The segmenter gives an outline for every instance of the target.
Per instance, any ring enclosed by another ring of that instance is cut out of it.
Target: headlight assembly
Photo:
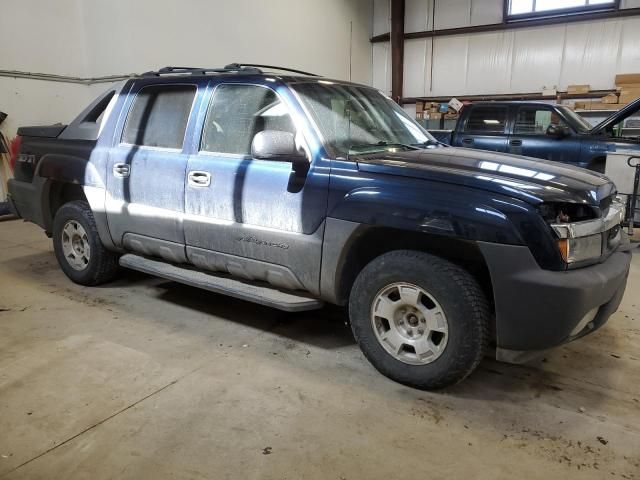
[[[555,222],[547,220],[557,237],[557,243],[558,249],[563,259],[569,266],[596,261],[605,254],[616,249],[621,239],[621,230],[620,225],[624,218],[625,208],[620,202],[613,202],[609,207],[604,216],[580,221],[571,221],[571,216],[566,214],[564,210],[558,209],[562,214],[555,215]],[[546,206],[549,211],[554,208]]]

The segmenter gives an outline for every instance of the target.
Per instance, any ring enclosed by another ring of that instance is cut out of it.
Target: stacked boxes
[[[621,75],[616,75],[615,82],[619,96],[619,104],[627,104],[635,100],[640,97],[640,74],[619,74]]]

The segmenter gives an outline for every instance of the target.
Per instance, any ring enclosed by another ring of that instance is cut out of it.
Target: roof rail
[[[204,75],[210,73],[225,73],[254,74],[259,75],[265,73],[259,67],[267,68],[306,75],[313,76],[317,75],[299,70],[268,65],[252,64],[245,64],[233,63],[221,68],[182,67],[175,67],[169,66],[158,69],[160,70],[146,72],[141,75],[142,77],[179,74]]]
[[[179,74],[203,75],[209,73],[237,73],[260,74],[264,73],[256,68],[246,68],[242,66],[230,65],[223,68],[212,68],[190,67],[175,67],[169,66],[161,68],[156,71],[151,71],[143,73],[141,76],[155,76]]]
[[[240,68],[249,67],[253,67],[270,69],[301,74],[311,76],[319,76],[319,75],[312,73],[300,70],[283,67],[276,66],[272,65],[259,64],[239,63],[232,63],[224,68],[237,67],[242,67]]]

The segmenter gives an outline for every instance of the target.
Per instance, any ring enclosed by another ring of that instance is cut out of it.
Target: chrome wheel
[[[90,247],[87,233],[81,224],[74,220],[68,220],[64,226],[62,232],[62,248],[65,259],[74,270],[84,270],[88,266],[90,259]]]
[[[415,285],[407,283],[394,283],[383,288],[374,299],[371,311],[371,320],[376,337],[385,350],[396,359],[405,363],[413,365],[424,365],[432,362],[438,358],[445,350],[448,338],[448,324],[444,311],[436,299],[423,289]]]

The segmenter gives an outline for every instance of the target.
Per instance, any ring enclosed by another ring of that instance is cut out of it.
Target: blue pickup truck
[[[636,149],[640,151],[640,139],[636,137],[625,137],[621,135],[620,123],[640,110],[640,99],[631,103],[594,127],[568,107],[540,102],[475,102],[463,108],[454,130],[431,130],[430,132],[438,141],[451,146],[472,148],[521,155],[571,164],[604,173],[607,153],[621,149]]]
[[[631,258],[629,241],[620,226],[625,210],[616,200],[616,186],[603,175],[565,165],[504,154],[442,146],[390,99],[371,87],[304,74],[233,64],[223,68],[164,68],[115,85],[92,103],[69,126],[21,127],[14,179],[9,184],[11,206],[18,215],[41,226],[53,240],[54,251],[63,272],[75,283],[91,286],[112,280],[121,266],[286,311],[319,309],[326,303],[347,306],[354,336],[366,357],[382,373],[399,382],[419,388],[439,388],[459,382],[472,372],[491,345],[501,361],[520,361],[549,348],[580,338],[602,326],[617,308],[624,292]]]

